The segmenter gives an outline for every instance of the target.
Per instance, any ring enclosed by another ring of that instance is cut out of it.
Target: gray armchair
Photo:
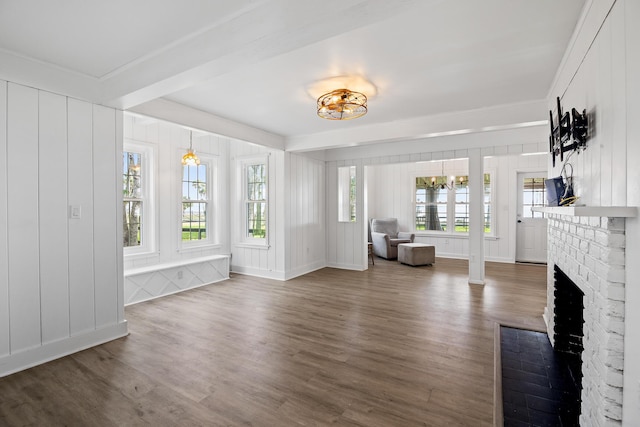
[[[370,223],[371,239],[373,246],[373,251],[375,255],[386,259],[396,259],[398,252],[397,244],[404,243],[413,243],[415,234],[407,232],[400,232],[397,219],[395,218],[386,218],[382,219],[371,219]]]

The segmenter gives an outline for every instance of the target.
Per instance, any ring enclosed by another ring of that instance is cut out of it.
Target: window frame
[[[341,166],[337,167],[338,179],[338,222],[353,223],[357,223],[357,180],[358,182],[357,168],[354,164],[347,166]]]
[[[268,248],[270,236],[270,185],[269,164],[270,154],[266,154],[257,156],[245,157],[238,159],[238,168],[240,176],[239,183],[241,186],[241,204],[240,211],[242,215],[239,227],[240,237],[239,241],[241,245]],[[265,189],[264,193],[265,197],[262,202],[257,202],[253,199],[249,199],[248,182],[248,167],[253,165],[264,164]],[[265,203],[265,237],[253,237],[249,235],[249,205],[254,203]]]
[[[436,213],[439,219],[441,218],[439,206],[445,205],[446,213],[444,224],[447,229],[443,230],[433,230],[431,229],[417,230],[417,209],[418,205],[424,205],[425,221],[425,228],[426,226],[426,215],[429,204],[427,201],[428,195],[425,188],[425,203],[417,203],[417,178],[424,178],[425,183],[434,182],[438,185],[447,182],[448,178],[447,176],[438,175],[428,176],[421,176],[420,174],[416,174],[413,179],[413,214],[414,230],[418,233],[434,233],[439,234],[448,232],[449,224],[451,224],[450,217],[450,211],[449,207],[450,203],[450,191],[447,190],[445,203],[439,202],[440,194],[436,194],[434,204],[436,208]]]
[[[455,231],[456,210],[456,190],[461,176],[466,176],[468,180],[468,172],[457,171],[453,174],[444,176],[442,174],[426,175],[421,172],[417,172],[411,175],[412,189],[412,200],[413,204],[412,217],[414,233],[421,235],[446,236],[454,237],[457,236],[468,236],[468,231]],[[453,176],[455,188],[451,189],[447,189],[447,198],[446,209],[447,215],[446,230],[418,230],[416,221],[417,207],[423,203],[417,203],[417,189],[416,182],[418,178],[425,178],[430,182],[433,176],[436,178],[436,182],[440,183],[444,178],[448,184]],[[495,213],[495,178],[496,174],[494,169],[485,169],[483,173],[483,226],[486,222],[484,221],[487,203],[484,202],[484,175],[488,173],[490,181],[489,185],[490,197],[489,205],[490,219],[490,231],[484,233],[484,237],[495,237],[496,233],[495,226],[496,222]]]
[[[206,189],[206,198],[197,200],[198,203],[206,203],[206,215],[205,220],[207,225],[205,238],[196,240],[182,240],[183,208],[183,191],[182,186],[185,166],[180,163],[186,149],[179,149],[174,162],[179,166],[176,180],[177,184],[177,208],[176,233],[178,244],[178,252],[183,252],[206,247],[219,246],[220,235],[218,225],[215,221],[214,212],[218,205],[217,201],[218,193],[218,156],[198,151],[197,155],[200,160],[200,165],[206,166],[206,178],[207,182]]]
[[[156,149],[154,145],[142,142],[125,139],[123,142],[121,161],[124,162],[124,153],[137,153],[141,155],[141,172],[140,177],[142,182],[141,189],[141,197],[136,198],[142,202],[141,225],[141,244],[137,246],[124,246],[124,241],[120,242],[123,246],[123,256],[129,256],[154,253],[156,250],[157,235],[156,225],[157,223],[155,201],[156,163]],[[122,209],[124,209],[124,204],[128,198],[123,195],[122,202]],[[121,170],[121,176],[124,176],[124,170]]]

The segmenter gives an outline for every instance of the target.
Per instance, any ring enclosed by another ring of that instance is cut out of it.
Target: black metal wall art
[[[553,112],[549,110],[550,135],[549,137],[550,151],[552,155],[553,165],[555,167],[556,156],[560,156],[560,160],[564,162],[564,153],[568,151],[580,150],[586,148],[586,142],[588,139],[588,117],[585,109],[581,114],[574,108],[569,112],[562,113],[562,109],[559,96],[557,98],[557,120],[555,123],[553,117]]]

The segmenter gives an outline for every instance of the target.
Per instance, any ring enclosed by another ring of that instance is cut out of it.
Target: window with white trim
[[[245,159],[240,162],[242,174],[243,200],[243,239],[245,243],[254,244],[266,244],[268,240],[268,156],[262,156],[257,158]]]
[[[209,219],[210,201],[210,193],[209,166],[207,162],[202,162],[198,165],[182,165],[181,200],[182,214],[181,219],[181,240],[184,242],[201,242],[209,239],[210,223]]]
[[[141,246],[144,235],[142,228],[142,216],[144,203],[143,190],[142,186],[144,182],[141,176],[142,163],[142,154],[126,150],[123,154],[123,225],[124,225],[123,242],[124,247],[132,247]]]
[[[152,191],[153,185],[152,180],[153,172],[153,149],[143,144],[125,142],[123,151],[122,162],[123,220],[123,246],[125,255],[138,253],[151,252],[153,248],[153,227],[154,221],[153,214]]]
[[[356,177],[356,166],[338,167],[338,222],[356,222],[356,188],[357,184]]]

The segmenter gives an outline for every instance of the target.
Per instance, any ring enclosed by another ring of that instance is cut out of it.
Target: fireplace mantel
[[[533,207],[532,210],[538,212],[549,214],[564,215],[572,217],[598,217],[621,218],[628,218],[637,217],[638,213],[638,208],[634,206],[633,207],[623,206],[563,206],[559,207]]]

